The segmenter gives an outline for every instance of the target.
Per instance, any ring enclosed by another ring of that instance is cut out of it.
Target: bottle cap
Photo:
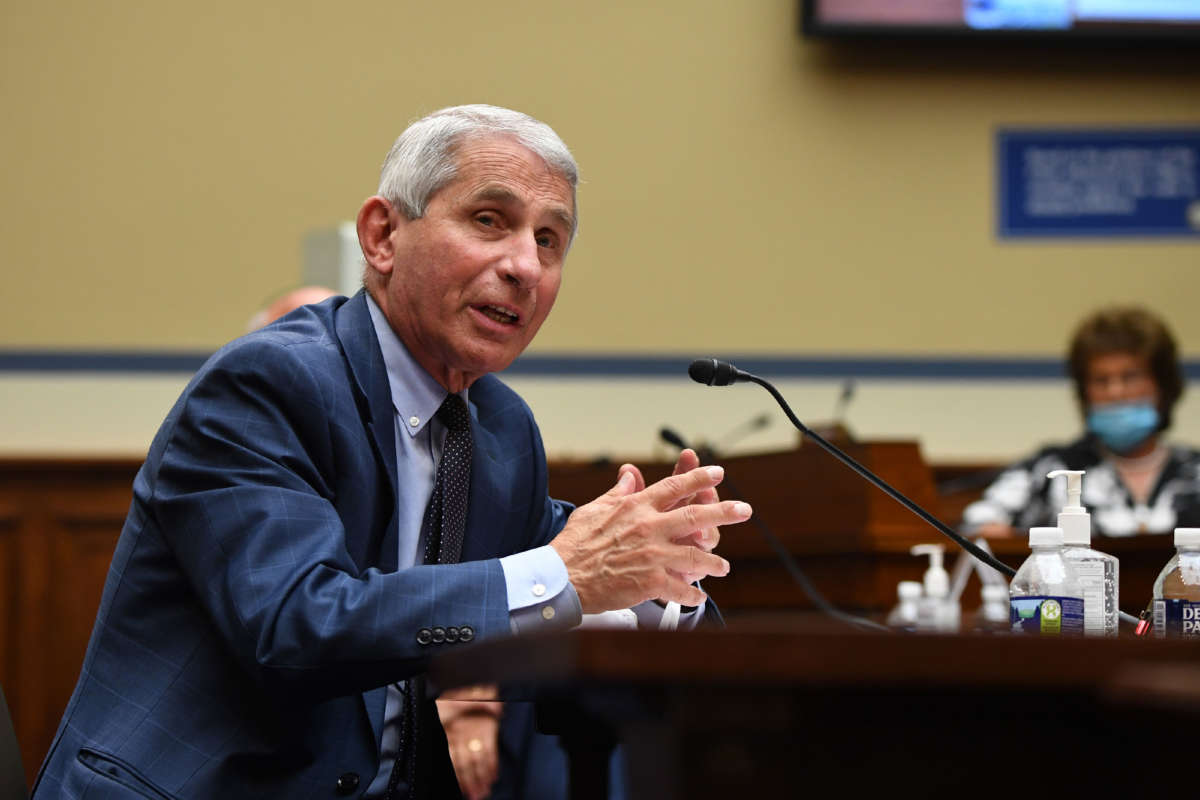
[[[1061,546],[1064,540],[1063,529],[1056,527],[1035,527],[1030,529],[1029,536],[1029,543],[1031,547],[1036,546]]]
[[[1200,546],[1200,528],[1176,528],[1174,531],[1174,542],[1175,546],[1182,546],[1195,547]]]
[[[902,581],[898,583],[897,592],[900,600],[915,600],[920,598],[923,590],[921,582],[916,581]]]

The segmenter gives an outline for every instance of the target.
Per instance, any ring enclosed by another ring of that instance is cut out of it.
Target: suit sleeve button
[[[360,780],[358,774],[351,772],[342,774],[337,780],[336,785],[336,792],[340,795],[348,795],[354,792],[358,787]]]
[[[443,643],[446,639],[446,632],[444,628],[440,627],[434,627],[432,630],[432,642],[436,644]]]
[[[463,625],[459,629],[459,642],[466,643],[472,641],[475,635],[475,633],[472,627]]]
[[[417,643],[422,646],[427,645],[432,641],[432,633],[430,629],[426,628],[423,628],[418,631],[416,638]]]
[[[445,641],[449,643],[453,643],[459,640],[460,631],[457,627],[451,626],[446,628],[445,635]]]

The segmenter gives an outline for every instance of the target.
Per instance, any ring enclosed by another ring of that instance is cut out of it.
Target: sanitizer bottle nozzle
[[[1057,519],[1058,527],[1062,528],[1064,535],[1064,545],[1090,547],[1090,516],[1081,502],[1083,470],[1071,470],[1061,469],[1048,472],[1047,478],[1052,479],[1062,476],[1066,477],[1067,502],[1062,508]]]

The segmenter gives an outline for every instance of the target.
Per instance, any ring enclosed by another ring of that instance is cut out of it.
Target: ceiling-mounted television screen
[[[801,0],[803,32],[807,35],[820,37],[959,36],[975,38],[1089,38],[1106,41],[1175,38],[1200,38],[1200,0]]]

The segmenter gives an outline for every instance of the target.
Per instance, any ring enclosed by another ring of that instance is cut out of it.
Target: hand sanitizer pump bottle
[[[900,581],[897,588],[899,602],[896,607],[892,609],[886,620],[886,625],[890,628],[910,632],[917,631],[919,611],[919,606],[923,591],[922,583],[914,581]]]
[[[981,586],[981,595],[982,603],[975,616],[973,630],[978,633],[995,634],[1001,634],[1008,633],[1011,629],[1010,618],[1009,595],[1008,587],[1001,583],[989,583]]]
[[[1080,586],[1072,564],[1062,557],[1063,533],[1060,528],[1036,527],[1030,529],[1029,540],[1032,552],[1013,577],[1009,588],[1011,621],[1014,632],[1025,632],[1044,635],[1083,634],[1085,605]]]
[[[1160,573],[1153,586],[1153,621],[1156,636],[1181,637],[1200,637],[1200,528],[1175,528],[1174,539],[1177,551]]]
[[[1119,562],[1117,558],[1091,548],[1090,517],[1081,502],[1083,470],[1053,470],[1046,475],[1050,480],[1064,475],[1067,483],[1067,502],[1057,517],[1058,527],[1063,530],[1064,540],[1063,557],[1072,564],[1078,577],[1085,601],[1084,632],[1090,636],[1116,636],[1118,632],[1119,610]]]
[[[918,630],[924,632],[957,632],[959,625],[958,607],[949,600],[950,587],[948,574],[943,566],[944,547],[939,544],[914,545],[909,552],[914,555],[929,555],[930,564],[923,577],[924,594],[918,605]]]

